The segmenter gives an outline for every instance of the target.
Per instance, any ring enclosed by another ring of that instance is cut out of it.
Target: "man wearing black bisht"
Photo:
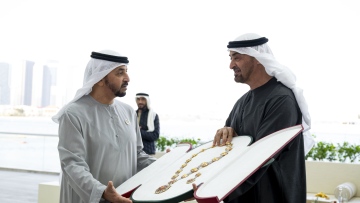
[[[234,71],[234,81],[249,85],[250,90],[242,96],[235,104],[226,121],[225,126],[217,131],[214,140],[214,145],[220,145],[227,142],[231,142],[232,138],[238,135],[248,135],[252,136],[254,142],[270,134],[285,128],[302,124],[305,130],[297,136],[272,158],[274,158],[272,163],[265,165],[257,171],[227,197],[223,202],[230,203],[306,203],[306,184],[305,155],[311,148],[314,142],[309,134],[311,121],[306,102],[302,94],[302,90],[295,85],[295,75],[286,67],[276,61],[267,43],[268,39],[252,33],[248,33],[240,36],[233,41],[229,42],[228,47],[230,59],[230,69]]]

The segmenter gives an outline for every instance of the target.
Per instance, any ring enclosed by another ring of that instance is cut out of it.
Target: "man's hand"
[[[103,198],[113,203],[131,203],[133,202],[129,199],[124,197],[117,193],[117,192],[114,186],[112,181],[109,181],[107,187],[104,192],[103,194]]]
[[[215,145],[221,146],[225,145],[227,143],[231,143],[233,137],[237,135],[236,134],[232,127],[224,127],[220,129],[218,129],[213,141],[213,146],[217,146]]]

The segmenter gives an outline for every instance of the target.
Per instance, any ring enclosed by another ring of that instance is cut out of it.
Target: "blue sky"
[[[40,61],[54,60],[60,62],[69,73],[70,85],[74,92],[81,86],[84,69],[89,58],[90,52],[105,49],[113,49],[128,56],[130,61],[129,72],[131,79],[127,96],[121,99],[135,107],[134,95],[142,90],[150,94],[154,108],[161,114],[197,114],[210,113],[224,119],[237,99],[248,90],[248,85],[236,84],[233,80],[233,72],[228,69],[229,59],[226,47],[227,43],[243,33],[254,32],[269,38],[269,45],[277,59],[296,73],[299,87],[303,88],[313,120],[330,119],[355,119],[360,112],[358,49],[360,45],[358,23],[360,19],[360,9],[356,0],[248,1],[235,0],[225,1],[204,0],[160,1],[107,1],[76,1],[2,0],[0,4],[0,25],[2,31],[0,35],[0,60],[17,59],[26,59]]]

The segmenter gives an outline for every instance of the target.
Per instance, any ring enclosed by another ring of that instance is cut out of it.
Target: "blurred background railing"
[[[40,134],[22,133],[0,132],[0,168],[15,169],[28,170],[32,171],[47,172],[60,173],[60,164],[57,147],[58,141],[58,136],[53,134]]]

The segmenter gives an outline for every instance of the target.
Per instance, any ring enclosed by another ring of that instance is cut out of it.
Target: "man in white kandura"
[[[127,71],[128,59],[113,51],[107,50],[99,52],[92,52],[90,60],[85,70],[83,87],[78,90],[74,99],[61,109],[58,114],[53,117],[54,122],[59,123],[59,139],[58,148],[61,164],[62,173],[60,203],[96,203],[100,202],[131,203],[130,199],[124,197],[117,193],[115,188],[141,170],[156,160],[142,151],[143,145],[140,130],[137,124],[137,115],[133,108],[129,105],[115,99],[126,95],[127,86],[130,80]]]

